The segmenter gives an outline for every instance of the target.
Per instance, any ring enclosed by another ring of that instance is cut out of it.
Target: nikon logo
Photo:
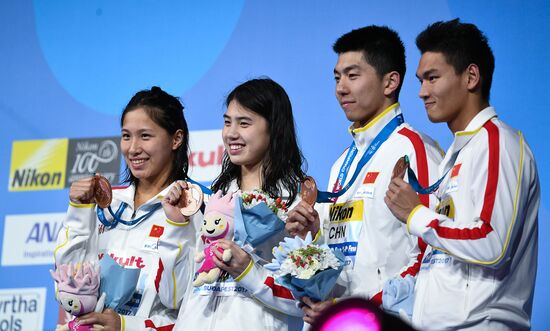
[[[353,214],[354,207],[345,207],[336,205],[331,207],[329,213],[331,223],[332,222],[337,221],[341,221],[346,219],[350,219]]]
[[[60,186],[62,183],[62,172],[51,172],[53,173],[46,172],[40,172],[36,169],[16,169],[10,186],[14,190],[20,187],[37,187]]]
[[[65,176],[67,160],[68,139],[51,139],[47,140],[14,141],[12,147],[12,155],[10,168],[9,191],[26,191],[35,190],[62,189],[65,185]]]

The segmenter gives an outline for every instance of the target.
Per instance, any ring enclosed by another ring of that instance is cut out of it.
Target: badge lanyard
[[[119,222],[125,225],[130,226],[134,225],[148,218],[157,210],[161,207],[161,202],[157,203],[151,206],[151,210],[144,215],[136,219],[128,221],[123,220],[120,218],[126,208],[127,208],[128,204],[124,202],[122,202],[116,212],[115,214],[110,205],[107,209],[113,218],[113,220],[109,222],[105,216],[104,208],[97,207],[97,215],[101,223],[109,229],[115,228]]]
[[[362,169],[371,159],[382,144],[384,142],[388,139],[392,132],[404,122],[403,115],[399,114],[388,123],[374,139],[367,149],[365,151],[358,163],[354,173],[352,177],[346,185],[342,189],[335,192],[318,191],[317,202],[331,202],[335,199],[346,193],[347,191],[355,181]],[[357,148],[354,141],[349,149],[343,164],[342,164],[334,190],[335,190],[344,183],[353,160],[357,154]]]

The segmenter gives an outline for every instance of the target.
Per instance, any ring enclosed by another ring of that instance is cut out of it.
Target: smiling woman
[[[183,245],[179,261],[186,261],[189,249],[195,245],[195,229],[187,224],[175,224],[167,219],[161,207],[161,201],[168,191],[171,182],[186,178],[188,166],[188,130],[180,101],[157,87],[136,93],[123,111],[121,119],[121,149],[127,164],[125,181],[130,185],[126,188],[113,190],[113,199],[107,211],[97,206],[93,193],[97,181],[93,177],[82,179],[73,183],[69,191],[70,205],[58,239],[58,246],[55,252],[56,267],[69,263],[96,262],[103,266],[104,262],[111,260],[138,274],[134,288],[130,287],[130,299],[115,305],[108,302],[103,312],[94,312],[78,317],[81,324],[99,324],[111,329],[141,330],[150,325],[171,327],[175,320],[177,311],[161,304],[157,292],[158,282],[164,282],[158,270],[161,265],[158,241],[161,236],[165,242],[174,246]],[[100,276],[112,283],[119,283],[119,279],[110,273]],[[107,292],[107,300],[112,300],[113,294]],[[134,264],[127,261],[139,261]]]
[[[299,182],[305,177],[302,169],[303,157],[297,143],[291,104],[288,96],[283,88],[271,79],[252,79],[236,87],[227,97],[222,135],[226,151],[224,155],[221,173],[211,187],[218,197],[223,193],[230,197],[237,191],[254,191],[255,199],[259,199],[256,190],[265,196],[264,203],[249,207],[245,193],[235,195],[235,231],[234,241],[229,239],[220,239],[215,243],[217,250],[208,249],[209,241],[197,240],[196,251],[210,256],[215,267],[226,272],[206,283],[203,283],[206,273],[203,266],[194,266],[198,274],[193,292],[188,294],[185,282],[178,278],[179,285],[166,283],[160,284],[159,295],[164,302],[182,302],[175,330],[217,330],[240,329],[245,325],[245,329],[256,330],[266,329],[281,330],[302,329],[301,312],[289,291],[277,291],[280,286],[275,284],[268,272],[256,259],[261,259],[260,251],[268,254],[283,235],[282,218],[287,218],[277,212],[296,201]],[[169,259],[164,257],[163,274],[183,275],[187,270],[180,270],[182,264],[168,263]],[[240,232],[241,227],[268,229],[254,234]],[[168,194],[177,200],[181,191],[175,185]],[[207,214],[215,200],[214,195],[205,209]],[[165,204],[166,215],[177,214]],[[226,260],[227,251],[232,258]],[[205,226],[210,224],[205,218]],[[214,285],[208,284],[217,279]],[[271,209],[274,204],[277,208]]]

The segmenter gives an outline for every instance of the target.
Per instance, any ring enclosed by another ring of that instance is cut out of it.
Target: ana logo
[[[30,231],[27,236],[25,243],[35,243],[39,244],[44,242],[55,243],[59,232],[62,227],[62,222],[35,222],[32,226]]]
[[[50,140],[42,140],[14,141],[12,145],[12,152],[10,170],[9,191],[23,191],[53,189],[63,189],[65,182],[65,167],[66,167],[68,139],[52,139]]]
[[[45,214],[6,215],[5,220],[4,236],[2,246],[2,266],[9,266],[50,264],[53,262],[53,253],[57,245],[57,235],[66,236],[66,232],[62,230],[62,221],[65,217],[65,213],[49,213]]]

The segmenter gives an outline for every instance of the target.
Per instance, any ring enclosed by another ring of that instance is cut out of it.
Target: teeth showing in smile
[[[231,150],[239,150],[243,148],[243,145],[231,145],[229,146]]]
[[[134,165],[138,165],[143,163],[146,161],[143,159],[138,159],[134,160],[131,160],[131,163]]]

